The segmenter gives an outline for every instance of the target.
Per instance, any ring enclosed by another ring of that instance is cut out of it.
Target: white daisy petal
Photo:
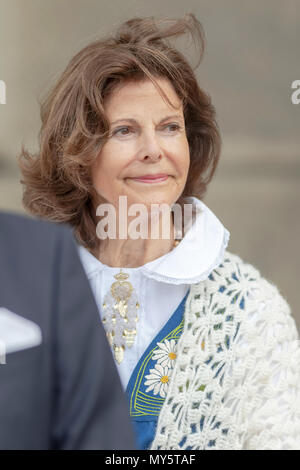
[[[151,375],[153,375],[155,377],[159,377],[161,374],[161,372],[155,368],[156,369],[151,369],[150,371]]]
[[[153,383],[155,383],[160,379],[155,378],[155,379],[148,376],[144,378],[146,379],[145,384],[145,385],[149,385]]]
[[[161,376],[165,375],[164,373],[164,369],[160,364],[156,364],[155,367]]]
[[[161,352],[161,350],[157,351],[157,352],[153,354],[152,359],[154,360],[158,360],[164,357],[165,357],[166,353],[165,352]]]
[[[160,349],[165,347],[165,343],[163,342],[158,342],[157,345]]]
[[[170,362],[168,358],[165,357],[160,363],[162,367],[168,367],[168,363]]]
[[[155,385],[153,385],[149,386],[146,390],[146,393],[148,393],[148,392],[153,390],[154,386]]]
[[[162,343],[160,343],[160,348],[162,351],[169,352],[168,346],[166,344]]]
[[[161,382],[160,382],[156,384],[153,391],[154,395],[155,395],[159,394],[161,386]]]

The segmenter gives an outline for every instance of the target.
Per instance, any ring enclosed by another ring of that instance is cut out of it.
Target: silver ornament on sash
[[[116,362],[120,364],[123,360],[126,349],[131,347],[134,343],[137,332],[136,327],[138,320],[138,316],[137,312],[140,306],[136,294],[135,290],[132,285],[128,280],[130,274],[124,273],[121,268],[119,273],[113,277],[117,280],[111,285],[110,289],[105,296],[102,307],[103,309],[103,319],[102,319],[108,340],[112,348]]]

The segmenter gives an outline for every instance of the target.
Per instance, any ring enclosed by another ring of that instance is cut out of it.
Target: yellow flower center
[[[172,360],[176,359],[177,356],[176,353],[172,352],[169,353],[169,358]]]
[[[167,376],[162,376],[160,380],[161,380],[162,383],[168,383],[169,379],[169,377]]]

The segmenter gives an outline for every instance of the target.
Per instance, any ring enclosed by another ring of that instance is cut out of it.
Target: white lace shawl
[[[177,359],[173,370],[168,393],[159,417],[156,434],[151,449],[184,449],[271,450],[300,449],[300,350],[297,329],[289,307],[275,286],[263,278],[254,267],[243,262],[238,256],[226,252],[222,262],[205,281],[192,285],[186,304],[183,332],[178,344]]]

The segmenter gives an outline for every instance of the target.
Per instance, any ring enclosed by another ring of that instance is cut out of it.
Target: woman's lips
[[[157,175],[145,175],[140,177],[130,178],[131,179],[135,181],[146,183],[157,183],[165,181],[168,179],[168,175],[164,174],[161,174]]]

